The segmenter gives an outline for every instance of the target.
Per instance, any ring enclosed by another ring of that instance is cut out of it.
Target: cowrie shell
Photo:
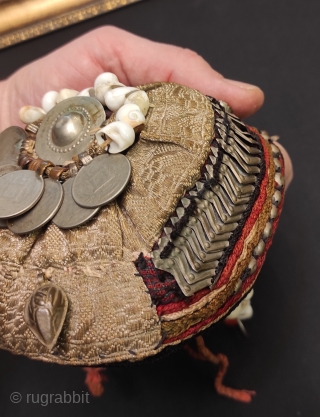
[[[113,154],[122,152],[133,144],[135,139],[135,134],[134,130],[131,126],[126,123],[120,121],[116,121],[109,124],[100,130],[96,134],[96,138],[99,145],[103,144],[105,140],[103,135],[107,135],[112,141],[109,146],[109,153]]]
[[[98,85],[102,84],[105,84],[110,85],[118,83],[119,81],[116,75],[110,72],[106,72],[101,74],[95,79],[94,84],[95,89]]]
[[[93,87],[89,87],[82,90],[82,91],[78,93],[78,96],[90,97],[90,93],[89,92],[92,88],[93,90]]]
[[[114,83],[114,82],[109,84],[105,83],[102,83],[95,87],[95,95],[97,99],[102,103],[100,104],[106,105],[105,98],[106,93],[112,89],[118,87],[124,87],[124,84],[118,82]]]
[[[116,116],[116,120],[119,121],[129,124],[131,127],[135,128],[135,127],[140,125],[145,122],[145,118],[141,111],[139,106],[135,104],[125,104],[117,111]]]
[[[39,120],[43,119],[46,114],[46,112],[42,109],[41,108],[29,105],[30,106],[25,106],[21,108],[19,112],[19,116],[22,122],[26,124],[32,123]]]
[[[145,117],[147,113],[150,105],[148,96],[145,91],[139,90],[138,90],[129,94],[125,100],[124,104],[128,104],[130,103],[138,105],[140,109]]]
[[[134,87],[121,87],[113,89],[112,89],[107,92],[104,98],[105,98],[105,102],[109,109],[113,111],[117,110],[124,104],[126,97],[127,94],[132,92],[133,91],[138,90]]]
[[[56,105],[59,94],[57,91],[49,91],[43,96],[42,101],[42,107],[45,112],[48,112]]]
[[[59,92],[59,96],[57,98],[57,103],[58,103],[68,98],[74,97],[78,95],[79,92],[75,90],[69,89],[61,89]]]

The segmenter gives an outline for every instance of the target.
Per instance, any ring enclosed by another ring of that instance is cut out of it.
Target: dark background
[[[213,386],[215,368],[207,363],[196,362],[180,350],[158,361],[129,367],[112,367],[107,370],[108,380],[103,398],[89,398],[90,403],[85,405],[50,404],[46,406],[26,404],[26,394],[87,392],[82,369],[35,362],[4,351],[0,352],[0,414],[5,417],[36,416],[106,416],[110,417],[191,416],[252,416],[257,417],[320,416],[320,397],[319,266],[319,159],[320,155],[319,132],[319,75],[320,1],[276,0],[146,0],[136,4],[7,49],[0,52],[0,79],[8,76],[19,67],[45,54],[93,28],[106,24],[115,25],[151,39],[190,48],[202,55],[214,68],[228,77],[259,85],[266,94],[265,106],[248,122],[274,134],[279,134],[294,163],[295,178],[287,193],[284,211],[277,234],[255,288],[253,303],[255,315],[251,321],[245,323],[250,336],[246,340],[237,328],[230,328],[218,323],[205,338],[212,351],[226,353],[231,364],[226,383],[233,387],[255,389],[258,393],[249,406],[216,395]],[[14,390],[20,392],[24,398],[20,404],[11,404],[9,397]]]

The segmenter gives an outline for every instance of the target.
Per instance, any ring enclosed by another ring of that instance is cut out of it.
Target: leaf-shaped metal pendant
[[[52,349],[56,342],[62,329],[65,319],[68,307],[68,300],[64,291],[57,285],[50,283],[46,283],[37,289],[31,296],[25,307],[24,317],[26,322],[31,330],[41,343],[45,345],[48,349]]]

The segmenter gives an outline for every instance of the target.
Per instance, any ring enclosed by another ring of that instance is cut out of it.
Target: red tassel
[[[242,402],[247,403],[251,402],[252,398],[251,397],[255,395],[255,391],[243,390],[239,390],[227,387],[223,384],[223,379],[227,371],[229,364],[228,359],[225,355],[221,354],[215,355],[206,347],[202,336],[197,336],[196,339],[197,349],[199,350],[195,351],[189,346],[184,346],[190,355],[196,359],[207,361],[219,366],[219,369],[215,379],[215,383],[214,383],[216,390],[219,394],[235,400]]]
[[[216,389],[219,394],[238,401],[248,403],[252,400],[252,396],[256,395],[256,391],[242,390],[234,389],[223,385],[223,379],[227,371],[229,365],[228,358],[223,354],[218,354],[217,356],[219,360],[219,369],[215,379],[215,383],[214,384]]]
[[[98,397],[102,395],[104,391],[104,389],[103,382],[107,381],[107,376],[103,373],[105,372],[105,368],[101,367],[84,367],[83,370],[87,373],[85,381],[86,386],[87,385],[88,389],[92,396]]]
[[[226,319],[224,320],[224,324],[225,324],[229,326],[234,326],[238,325],[238,320],[236,319]]]

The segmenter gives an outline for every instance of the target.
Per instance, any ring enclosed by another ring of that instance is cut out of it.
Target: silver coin
[[[26,138],[26,132],[21,128],[16,126],[12,126],[4,130],[0,135],[0,166],[5,165],[17,165],[18,161],[19,154],[22,141]]]
[[[0,177],[0,219],[16,217],[24,213],[29,210],[38,202],[42,195],[44,190],[44,179],[34,171],[22,170],[12,172]]]
[[[97,157],[88,165],[81,168],[75,179],[72,189],[72,194],[74,199],[80,206],[88,208],[102,206],[113,200],[115,198],[124,190],[130,178],[131,170],[131,166],[129,161],[124,155],[120,154],[111,155],[109,154],[104,154]]]
[[[72,188],[75,177],[73,177],[64,182],[63,186],[64,192],[64,199],[62,204],[58,212],[52,221],[57,226],[64,229],[67,229],[79,226],[83,224],[89,220],[98,212],[100,208],[92,208],[90,209],[79,206],[74,200],[72,196]]]
[[[78,155],[86,150],[90,141],[92,140],[92,134],[89,132],[100,126],[105,119],[105,112],[100,102],[93,98],[80,96],[67,99],[59,103],[48,112],[42,121],[36,137],[35,149],[38,156],[43,159],[52,161],[55,165],[62,165],[66,160],[71,160],[74,155]]]
[[[44,179],[44,192],[38,203],[30,210],[18,217],[8,220],[8,228],[16,234],[25,234],[36,230],[42,227],[53,218],[61,206],[63,199],[63,188],[59,182],[49,178]]]
[[[4,166],[0,166],[0,177],[9,173],[16,171],[21,170],[21,167],[17,165],[2,165]]]

